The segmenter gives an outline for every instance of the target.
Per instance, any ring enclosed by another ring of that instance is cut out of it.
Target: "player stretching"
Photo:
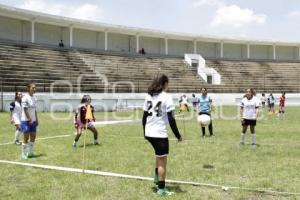
[[[174,116],[175,108],[171,95],[167,94],[166,92],[168,88],[168,78],[166,75],[162,75],[154,79],[152,83],[148,89],[148,93],[146,97],[143,109],[144,109],[144,113],[142,122],[144,130],[144,136],[151,144],[154,149],[156,157],[156,164],[154,181],[158,186],[157,195],[160,196],[170,195],[173,194],[165,190],[165,182],[166,172],[167,158],[169,151],[169,144],[167,131],[166,124],[169,122],[171,128],[178,141],[182,141],[182,137],[178,130]]]

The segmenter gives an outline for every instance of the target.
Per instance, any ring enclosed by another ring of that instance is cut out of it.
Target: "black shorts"
[[[252,126],[256,126],[256,120],[243,119],[242,126],[248,126],[248,125]]]
[[[158,138],[146,137],[146,138],[151,144],[155,151],[155,155],[158,157],[163,157],[168,155],[169,151],[169,143],[168,138]]]

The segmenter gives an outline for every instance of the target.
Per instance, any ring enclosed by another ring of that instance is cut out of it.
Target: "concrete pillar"
[[[223,48],[224,44],[222,40],[221,42],[220,45],[220,57],[223,58],[224,54]]]
[[[274,44],[273,47],[273,60],[276,60],[276,44]]]
[[[105,31],[105,51],[109,50],[108,49],[108,33],[109,32]]]
[[[70,37],[69,35],[70,41],[70,47],[73,47],[73,27],[72,26],[68,29],[70,29]]]
[[[35,41],[35,21],[33,21],[35,20],[31,21],[31,42],[34,43]]]
[[[165,38],[165,55],[168,55],[168,38]]]
[[[139,48],[140,50],[139,43],[139,35],[136,35],[136,53],[139,53]]]
[[[250,43],[248,43],[247,46],[247,59],[250,59],[251,56],[250,51]]]

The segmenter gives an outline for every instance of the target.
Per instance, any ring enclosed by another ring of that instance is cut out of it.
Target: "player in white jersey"
[[[174,116],[175,108],[171,95],[167,94],[166,91],[168,88],[168,76],[162,75],[154,79],[152,83],[148,89],[148,94],[146,97],[143,109],[144,109],[143,122],[144,133],[144,137],[150,142],[155,151],[156,159],[156,164],[154,181],[158,186],[157,195],[162,196],[171,194],[172,193],[165,191],[166,164],[167,166],[167,156],[169,152],[169,146],[167,130],[166,124],[169,123],[172,130],[178,141],[182,141],[182,137],[178,130]]]
[[[36,129],[38,125],[38,120],[37,116],[36,107],[37,100],[34,94],[36,90],[36,86],[35,83],[32,82],[28,83],[27,88],[28,93],[23,96],[22,99],[22,106],[21,125],[21,129],[23,133],[24,137],[23,143],[22,146],[22,159],[26,159],[34,156],[33,152],[33,148],[36,136]],[[29,151],[27,151],[27,148],[29,148]]]
[[[11,124],[14,124],[16,129],[15,130],[15,138],[14,143],[17,145],[21,145],[20,141],[19,143],[19,138],[22,132],[21,131],[21,120],[22,106],[21,108],[22,93],[20,92],[16,92],[15,95],[15,101],[10,103],[10,114]]]
[[[241,139],[241,144],[244,145],[245,143],[245,139],[246,133],[248,126],[250,126],[251,138],[251,145],[256,146],[256,139],[255,130],[256,122],[258,115],[259,101],[255,98],[253,89],[248,89],[247,88],[245,97],[242,99],[240,107],[241,107],[240,113],[241,117],[242,130]]]

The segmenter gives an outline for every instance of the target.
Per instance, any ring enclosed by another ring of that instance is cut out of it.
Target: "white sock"
[[[246,133],[245,135],[245,133],[241,133],[241,143],[244,144],[245,144]]]
[[[257,134],[253,133],[251,135],[251,144],[256,144],[256,135]]]
[[[22,132],[20,130],[16,130],[15,133],[15,141],[19,141],[19,138]]]
[[[27,148],[28,144],[26,143],[27,144],[23,143],[22,144],[22,155],[27,155]]]
[[[32,154],[33,154],[33,152],[34,142],[29,142],[29,153]]]

